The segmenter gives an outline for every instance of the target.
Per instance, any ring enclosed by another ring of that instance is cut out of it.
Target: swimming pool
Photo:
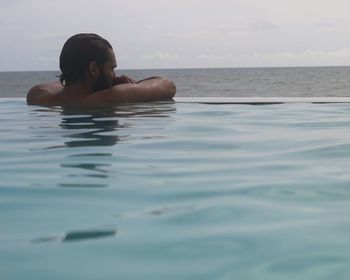
[[[350,275],[350,220],[350,104],[325,104],[293,103],[259,106],[236,104],[206,104],[189,102],[134,104],[107,109],[85,110],[65,110],[24,105],[24,99],[0,99],[0,225],[0,279],[331,279],[348,279]]]

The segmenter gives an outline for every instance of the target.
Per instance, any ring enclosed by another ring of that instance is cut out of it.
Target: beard
[[[100,91],[108,88],[112,86],[112,83],[104,73],[102,72],[98,79],[96,81],[94,85],[93,86],[93,92]]]

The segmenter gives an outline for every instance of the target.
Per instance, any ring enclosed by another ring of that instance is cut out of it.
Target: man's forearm
[[[159,76],[155,76],[151,77],[137,81],[137,84],[141,83],[145,81],[156,79],[161,79],[161,77]]]
[[[135,84],[125,84],[117,86],[111,88],[111,93],[110,95],[112,102],[146,102],[153,101],[168,100],[173,98],[176,92],[176,87],[174,83],[170,80],[162,77],[150,77],[152,78],[145,79]]]

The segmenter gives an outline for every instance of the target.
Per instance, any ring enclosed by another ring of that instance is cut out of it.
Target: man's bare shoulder
[[[58,93],[62,91],[63,87],[60,83],[49,83],[51,84],[45,83],[47,84],[40,84],[33,87],[29,90],[26,97],[28,106],[29,105],[52,105],[53,101]]]

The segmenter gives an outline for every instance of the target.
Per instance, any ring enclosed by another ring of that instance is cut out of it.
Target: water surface
[[[348,279],[350,275],[349,217],[350,213],[350,104],[290,104],[257,106],[247,105],[210,105],[191,103],[155,103],[128,105],[92,110],[76,110],[27,106],[23,99],[14,100],[2,99],[0,103],[0,225],[0,279],[275,279]]]

